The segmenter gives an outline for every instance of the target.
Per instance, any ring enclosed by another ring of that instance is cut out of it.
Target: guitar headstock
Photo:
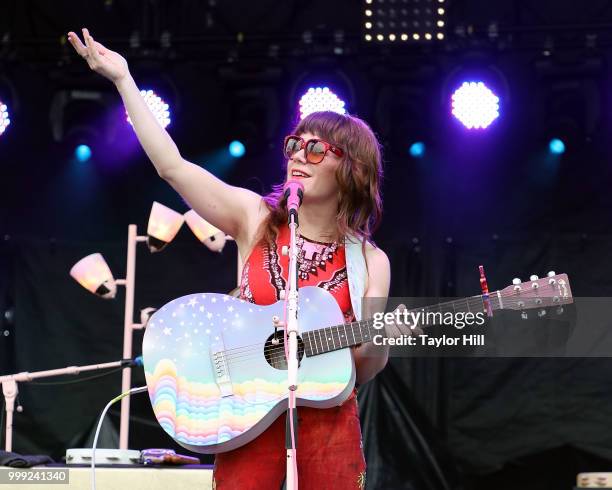
[[[517,278],[513,279],[513,284],[500,291],[502,308],[523,311],[531,309],[540,308],[542,312],[544,308],[552,306],[560,306],[572,303],[573,299],[568,277],[566,274],[556,274],[554,271],[550,271],[545,278],[540,278],[533,274],[528,281],[524,282]]]

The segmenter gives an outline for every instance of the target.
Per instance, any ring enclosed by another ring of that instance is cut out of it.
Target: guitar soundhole
[[[281,330],[277,333],[276,338],[279,342],[275,342],[275,338],[274,334],[270,335],[266,341],[264,348],[264,356],[266,360],[273,368],[281,370],[287,370],[287,365],[284,346],[283,331]],[[300,336],[298,336],[298,359],[300,363],[304,354],[304,345]]]

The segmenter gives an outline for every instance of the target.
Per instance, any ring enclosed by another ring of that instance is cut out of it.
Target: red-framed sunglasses
[[[283,152],[286,158],[290,159],[296,153],[304,148],[306,161],[313,164],[318,164],[323,160],[327,152],[330,151],[341,158],[344,154],[343,150],[329,143],[318,139],[311,139],[307,141],[300,137],[295,135],[290,135],[285,138],[284,143]]]

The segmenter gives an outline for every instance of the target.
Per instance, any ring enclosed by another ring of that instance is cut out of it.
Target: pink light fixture
[[[157,202],[154,202],[150,214],[147,231],[148,238],[147,243],[151,252],[158,252],[165,248],[169,242],[173,240],[184,222],[184,217],[179,213]]]
[[[190,210],[183,215],[187,224],[196,237],[212,251],[220,253],[224,247],[227,239],[225,233],[212,225],[202,218],[193,210]]]
[[[76,263],[70,270],[70,275],[82,286],[89,291],[106,299],[113,299],[116,294],[116,283],[111,271],[103,257],[100,253],[94,253],[83,258]]]

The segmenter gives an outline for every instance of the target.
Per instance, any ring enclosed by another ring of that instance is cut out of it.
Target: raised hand
[[[85,59],[92,70],[107,78],[116,84],[126,77],[129,73],[127,61],[119,54],[106,48],[101,44],[93,39],[88,30],[84,28],[82,31],[85,44],[83,44],[77,34],[72,31],[68,33],[68,39],[78,54]]]

